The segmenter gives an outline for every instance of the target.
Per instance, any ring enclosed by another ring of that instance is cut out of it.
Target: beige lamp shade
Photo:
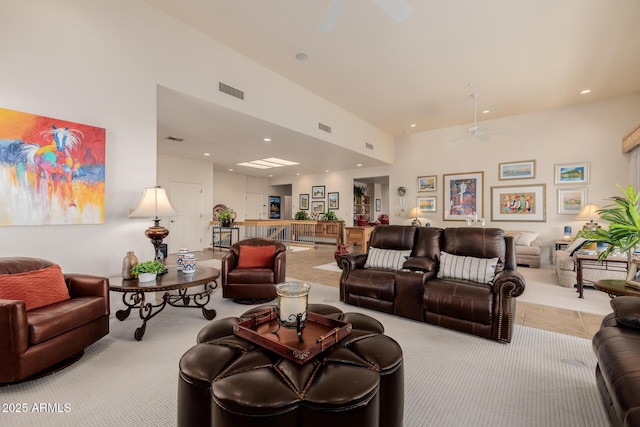
[[[600,216],[597,211],[600,209],[598,205],[594,204],[587,204],[575,218],[575,219],[589,221],[583,228],[588,229],[595,229],[599,228],[598,224],[593,220],[600,220]]]
[[[130,218],[141,218],[168,217],[177,216],[178,214],[172,207],[164,189],[158,186],[154,187],[145,188],[141,199],[137,207],[129,215]]]
[[[421,212],[416,205],[410,211],[408,215],[408,217],[413,218],[418,218],[420,215],[421,217]]]

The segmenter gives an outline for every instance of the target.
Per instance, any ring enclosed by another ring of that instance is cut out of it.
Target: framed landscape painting
[[[312,201],[312,205],[311,209],[312,213],[317,214],[323,214],[325,211],[325,202],[323,201]]]
[[[339,209],[339,193],[337,192],[332,192],[328,193],[328,209],[331,210],[335,210]]]
[[[584,162],[582,163],[560,164],[555,164],[555,184],[585,184],[589,183],[590,177],[590,162]]]
[[[420,192],[437,191],[437,175],[431,175],[427,176],[418,177],[417,187],[417,191]]]
[[[587,191],[586,187],[581,189],[558,189],[558,214],[568,214],[575,215],[579,214],[582,209],[585,205],[587,195]]]
[[[325,197],[325,186],[312,186],[312,198],[315,199],[324,199]]]
[[[499,186],[491,187],[491,221],[521,221],[542,222],[546,222],[546,184],[538,184],[534,185],[512,186]]]
[[[437,212],[436,199],[435,195],[430,197],[417,197],[417,206],[421,213],[426,213]]]
[[[300,194],[300,210],[308,210],[309,208],[309,194]]]
[[[499,166],[499,179],[503,180],[520,179],[535,178],[535,167],[536,163],[535,160],[529,160],[520,162],[500,163]]]
[[[453,220],[466,221],[467,218],[476,216],[483,217],[483,172],[467,172],[469,173],[449,174],[443,175],[443,220]]]

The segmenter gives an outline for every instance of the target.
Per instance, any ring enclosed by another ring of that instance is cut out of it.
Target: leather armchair
[[[70,299],[26,311],[25,301],[0,299],[0,384],[12,383],[41,376],[47,373],[78,360],[85,348],[109,333],[109,282],[107,278],[82,274],[64,274],[65,282],[68,288]],[[49,261],[35,258],[18,257],[14,258],[0,258],[0,275],[22,273],[37,270],[56,265]]]
[[[268,301],[276,298],[276,285],[285,281],[286,267],[286,246],[280,242],[275,240],[262,238],[252,238],[243,240],[232,245],[229,251],[222,259],[222,284],[223,298],[231,298],[240,303],[251,303]],[[275,251],[272,266],[266,267],[238,268],[238,263],[240,256],[240,249],[242,245],[251,246],[266,246],[275,245]]]

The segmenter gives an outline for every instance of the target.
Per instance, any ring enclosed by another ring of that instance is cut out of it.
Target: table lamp
[[[418,218],[421,214],[421,212],[416,205],[410,211],[408,215],[408,217],[413,218],[411,225],[414,226],[421,226],[421,222]]]
[[[593,220],[599,220],[600,218],[598,211],[600,209],[598,205],[594,204],[586,204],[580,212],[575,218],[577,220],[588,220],[589,222],[584,225],[582,229],[595,230],[601,227]]]
[[[154,258],[158,253],[162,242],[169,234],[169,230],[160,225],[160,217],[170,217],[179,215],[172,207],[169,201],[165,190],[158,186],[150,187],[144,189],[143,195],[138,205],[129,215],[130,218],[152,218],[154,225],[150,227],[145,231],[145,235],[150,239],[154,249]]]

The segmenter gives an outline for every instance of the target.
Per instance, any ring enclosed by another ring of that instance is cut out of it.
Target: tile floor
[[[521,325],[565,334],[590,339],[599,328],[603,316],[595,314],[576,311],[529,303],[519,302],[516,298],[516,314],[514,322]],[[314,249],[304,251],[288,252],[287,257],[287,276],[309,281],[337,287],[339,286],[340,273],[317,269],[313,267],[334,261],[335,246],[320,244]],[[198,258],[206,259],[211,258],[221,258],[227,251],[217,249],[213,251],[209,250],[197,254]]]

